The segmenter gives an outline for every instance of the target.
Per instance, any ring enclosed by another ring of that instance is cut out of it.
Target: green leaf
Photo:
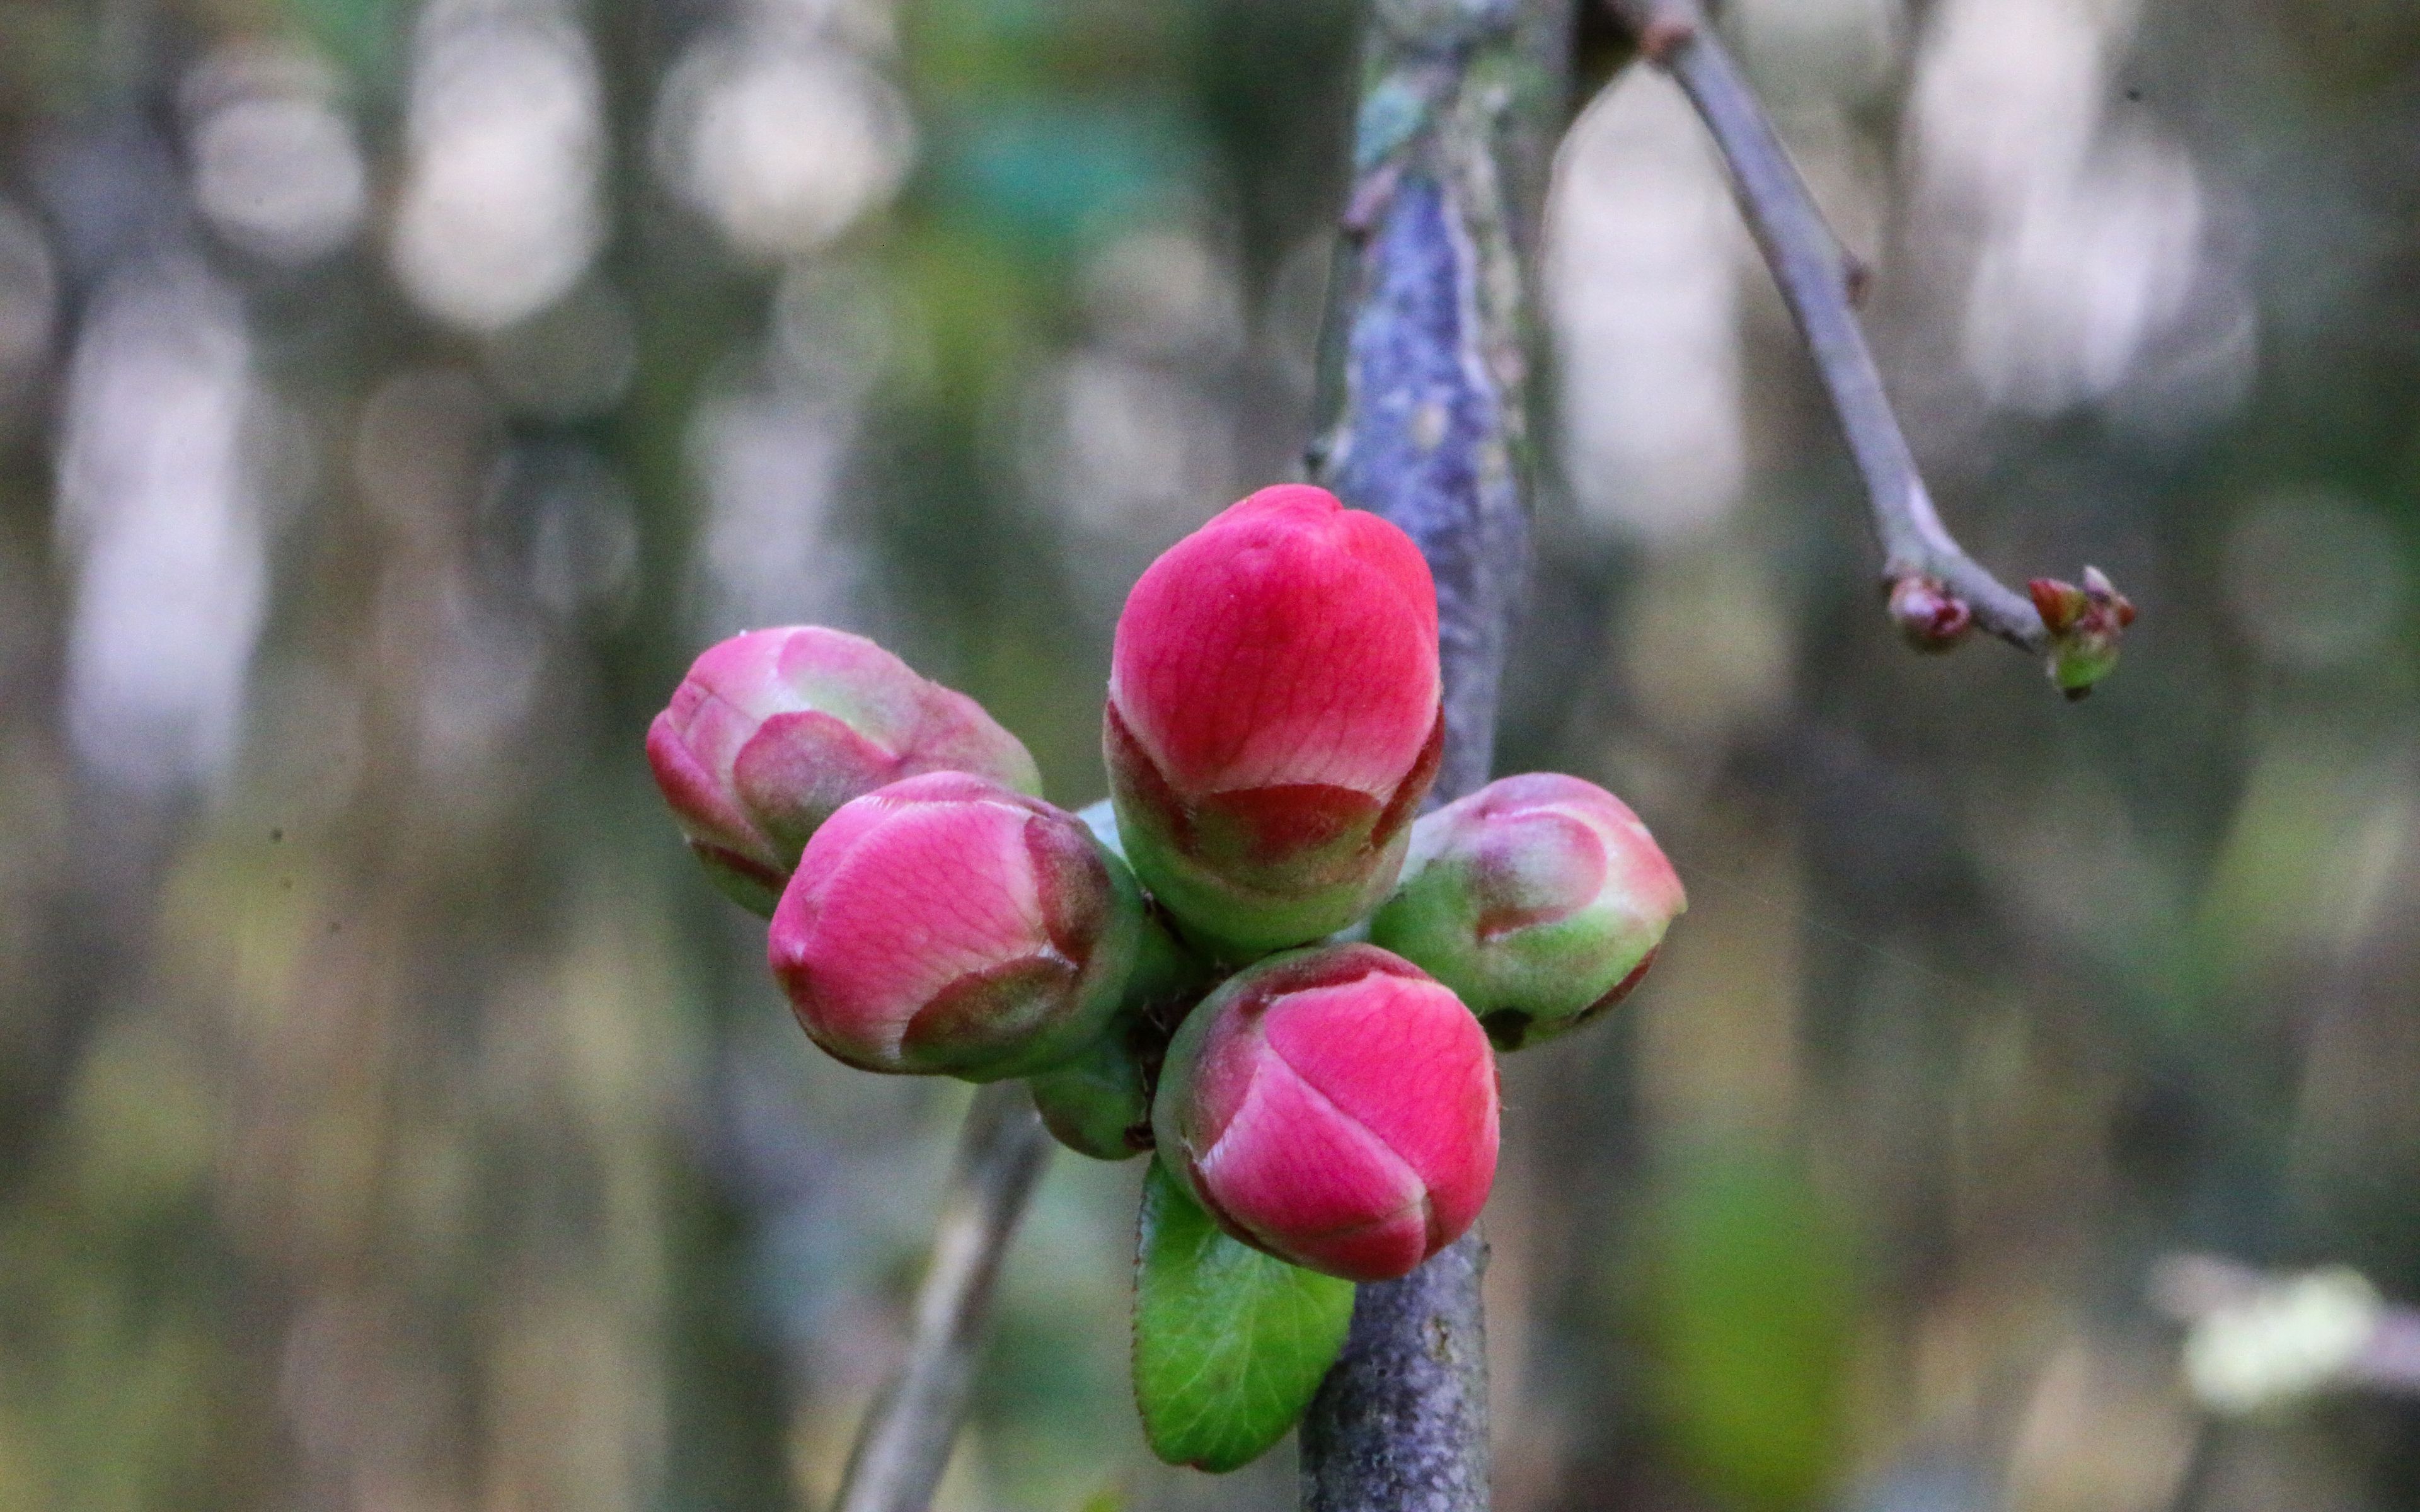
[[[1238,1468],[1268,1450],[1295,1423],[1343,1344],[1356,1289],[1346,1281],[1305,1271],[1252,1249],[1223,1234],[1155,1159],[1146,1176],[1140,1216],[1133,1360],[1137,1401],[1150,1448],[1163,1460],[1219,1473]]]

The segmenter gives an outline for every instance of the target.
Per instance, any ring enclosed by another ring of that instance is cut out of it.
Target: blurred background
[[[1312,0],[0,0],[0,1509],[511,1512],[818,1507],[833,1489],[857,1416],[893,1359],[965,1088],[851,1073],[812,1053],[761,968],[761,928],[710,891],[659,810],[639,752],[644,727],[698,648],[740,627],[814,619],[872,633],[1020,733],[1065,805],[1098,797],[1097,709],[1116,608],[1141,565],[1224,502],[1296,471],[1350,103],[1356,5]],[[2420,9],[2388,0],[1734,0],[1729,23],[1818,193],[1875,276],[1868,321],[1952,525],[2008,579],[2102,565],[2145,610],[2116,680],[2073,708],[2001,646],[1918,659],[1886,627],[1844,450],[1697,126],[1660,77],[1590,78],[1559,163],[1542,248],[1550,365],[1534,594],[1512,674],[1501,762],[1603,779],[1650,819],[1694,903],[1626,1018],[1508,1063],[1507,1159],[1487,1225],[1501,1508],[2107,1512],[2420,1507],[2420,1412],[2330,1379],[2308,1316],[2195,1372],[2149,1288],[2180,1253],[2332,1275],[2335,1319],[2420,1289]],[[1293,1449],[1222,1482],[1152,1465],[1125,1400],[1125,1270],[1140,1168],[1059,1157],[1019,1242],[946,1510],[1291,1506]]]

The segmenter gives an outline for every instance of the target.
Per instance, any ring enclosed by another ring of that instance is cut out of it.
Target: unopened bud
[[[1499,1049],[1510,1051],[1566,1032],[1602,1013],[1627,995],[1650,966],[1671,922],[1686,906],[1685,891],[1668,860],[1637,816],[1610,793],[1583,779],[1558,773],[1504,778],[1419,820],[1402,882],[1370,922],[1371,942],[1416,963],[1462,997]]]
[[[1073,816],[982,777],[937,772],[893,784],[844,805],[814,833],[771,921],[768,959],[809,1037],[841,1060],[870,1071],[950,1073],[979,1082],[1048,1071],[1079,1057],[1103,1031],[1123,997],[1139,954],[1144,903],[1130,872]]]
[[[1459,1236],[1475,1221],[1492,1184],[1499,1141],[1496,1062],[1475,1020],[1450,992],[1406,961],[1371,945],[1329,945],[1280,954],[1247,967],[1205,999],[1176,1031],[1153,1106],[1159,1157],[1189,1194],[1233,1236],[1296,1265],[1357,1281],[1399,1277]]]
[[[1973,625],[1972,608],[1962,599],[1951,594],[1939,579],[1919,574],[1898,579],[1891,586],[1888,597],[1888,610],[1908,644],[1923,652],[1947,652],[1964,640]]]
[[[1394,882],[1411,820],[1435,772],[1442,741],[1436,608],[1430,574],[1416,546],[1396,527],[1305,485],[1265,488],[1227,510],[1159,558],[1135,585],[1117,627],[1103,744],[1121,835],[1140,878],[1191,933],[1240,957],[1322,937],[1363,917]]]
[[[897,657],[861,637],[816,625],[752,631],[722,641],[701,655],[648,733],[645,748],[657,781],[693,850],[722,890],[758,914],[770,916],[804,845],[826,818],[849,800],[902,779],[935,771],[968,771],[1024,793],[1039,793],[1039,775],[1025,748],[970,698],[923,679]]]
[[[2082,587],[2054,579],[2033,579],[2028,585],[2030,594],[2052,638],[2047,670],[2052,681],[2071,700],[2083,698],[2113,670],[2118,658],[2120,637],[2135,617],[2135,609],[2098,568],[2086,566]]]

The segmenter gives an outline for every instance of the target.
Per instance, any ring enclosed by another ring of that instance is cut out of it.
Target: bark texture
[[[1447,741],[1434,802],[1458,797],[1487,780],[1505,646],[1528,561],[1527,375],[1530,344],[1526,273],[1549,147],[1566,111],[1571,9],[1565,0],[1384,0],[1374,8],[1365,46],[1352,185],[1332,279],[1322,365],[1322,405],[1310,458],[1314,477],[1350,503],[1386,516],[1416,540],[1431,565],[1438,592]],[[1317,1512],[1467,1512],[1489,1505],[1488,1421],[1481,1287],[1487,1250],[1476,1229],[1406,1278],[1360,1288],[1349,1341],[1301,1425],[1302,1505]]]

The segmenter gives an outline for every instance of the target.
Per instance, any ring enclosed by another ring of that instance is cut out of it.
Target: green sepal
[[[2119,651],[2113,638],[2091,635],[2073,635],[2054,639],[2048,659],[2048,675],[2055,687],[2071,700],[2081,699],[2116,669]]]
[[[1055,1071],[1032,1077],[1031,1084],[1034,1103],[1050,1134],[1068,1149],[1093,1159],[1120,1162],[1151,1148],[1150,1103],[1146,1073],[1120,1021],[1081,1057]]]
[[[726,897],[761,918],[769,919],[776,911],[787,880],[787,873],[770,880],[755,867],[738,860],[718,847],[691,841],[690,850],[700,861],[713,886]]]
[[[1199,951],[1228,964],[1245,964],[1277,950],[1311,944],[1366,918],[1395,886],[1409,840],[1408,825],[1381,845],[1369,845],[1349,836],[1302,862],[1300,883],[1282,887],[1264,877],[1248,886],[1186,851],[1151,825],[1148,814],[1122,813],[1118,820],[1127,859],[1156,900]],[[1245,842],[1235,839],[1225,848],[1241,851]]]
[[[1220,1473],[1247,1464],[1274,1445],[1297,1421],[1344,1343],[1354,1306],[1353,1283],[1306,1271],[1249,1248],[1220,1231],[1155,1158],[1146,1175],[1140,1214],[1134,1319],[1133,1369],[1136,1402],[1152,1452],[1164,1461]]]

